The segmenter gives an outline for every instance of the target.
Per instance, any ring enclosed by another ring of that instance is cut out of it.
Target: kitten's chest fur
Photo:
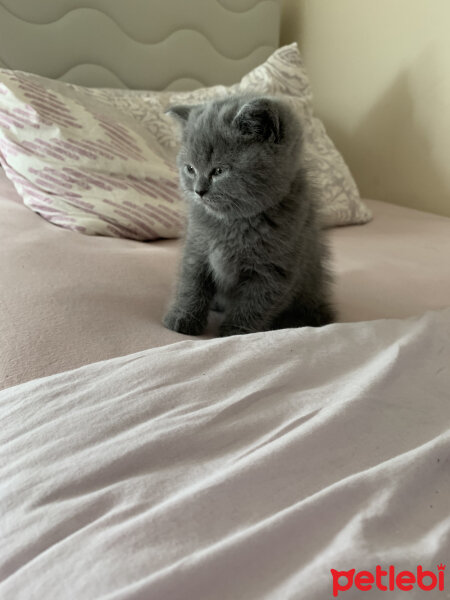
[[[230,291],[244,279],[248,278],[254,271],[259,271],[270,255],[269,233],[267,224],[260,218],[250,220],[240,221],[225,225],[221,228],[215,228],[213,235],[208,235],[208,261],[214,281],[221,291]]]

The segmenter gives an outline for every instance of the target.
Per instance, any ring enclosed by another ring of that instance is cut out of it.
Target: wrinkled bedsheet
[[[376,565],[415,572],[419,565],[437,574],[437,564],[449,562],[450,550],[450,308],[405,320],[386,320],[277,331],[222,339],[185,341],[94,364],[0,391],[0,598],[20,600],[132,600],[231,600],[292,599],[325,600],[333,597],[331,569],[375,572]],[[450,579],[444,592],[419,590],[363,593],[354,586],[338,594],[339,599],[406,598],[419,600],[449,597]]]

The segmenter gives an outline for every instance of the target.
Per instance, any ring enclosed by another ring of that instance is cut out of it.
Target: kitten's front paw
[[[205,330],[206,324],[197,318],[178,309],[174,308],[175,309],[170,309],[163,319],[163,323],[165,327],[176,332],[188,335],[200,335]]]

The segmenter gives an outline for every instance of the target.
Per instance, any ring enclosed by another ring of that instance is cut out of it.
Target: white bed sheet
[[[406,320],[385,320],[328,326],[319,330],[305,328],[201,341],[186,341],[91,365],[0,391],[0,507],[1,513],[0,598],[19,600],[138,600],[332,599],[332,570],[374,570],[377,564],[413,571],[420,565],[436,573],[438,563],[446,563],[450,554],[450,312],[449,308]],[[443,593],[414,589],[408,593],[375,591],[367,597],[421,599],[450,597],[450,581]],[[361,600],[365,595],[354,587],[338,597]]]

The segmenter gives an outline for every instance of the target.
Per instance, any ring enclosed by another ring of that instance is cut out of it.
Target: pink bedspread
[[[10,183],[0,171],[0,238],[1,250],[0,273],[0,388],[98,361],[176,342],[187,338],[162,328],[161,320],[173,286],[181,241],[173,240],[144,243],[108,238],[86,236],[61,229],[48,223],[22,205]],[[329,234],[334,257],[334,269],[336,273],[336,297],[341,321],[357,321],[415,315],[429,309],[450,306],[450,219],[369,200],[375,218],[370,224],[329,230]]]

